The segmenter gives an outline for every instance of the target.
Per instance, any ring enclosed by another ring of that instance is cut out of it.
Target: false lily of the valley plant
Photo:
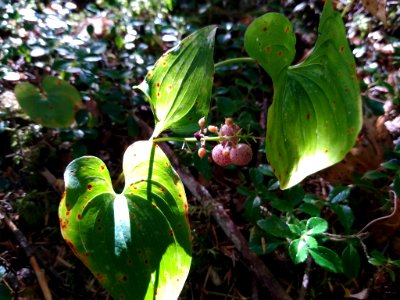
[[[106,165],[97,157],[87,156],[76,159],[69,164],[64,173],[66,189],[59,208],[62,235],[74,252],[115,299],[174,299],[178,297],[188,274],[191,262],[191,240],[185,191],[181,181],[164,152],[157,145],[157,141],[166,141],[168,137],[159,138],[160,134],[167,131],[180,135],[193,134],[199,128],[199,120],[209,113],[214,70],[213,51],[216,26],[209,26],[197,31],[183,40],[174,48],[163,54],[138,87],[146,96],[154,113],[155,125],[153,136],[149,140],[135,142],[126,150],[123,160],[125,186],[121,194],[114,191]],[[245,49],[272,78],[274,86],[273,105],[269,108],[266,138],[267,159],[273,168],[283,190],[298,183],[307,176],[342,159],[353,145],[361,126],[361,103],[353,58],[346,39],[345,30],[339,14],[333,10],[331,1],[326,1],[318,30],[319,34],[315,47],[306,59],[297,65],[291,65],[295,55],[295,36],[290,22],[281,14],[269,13],[258,18],[248,27],[245,36]],[[209,138],[202,136],[200,140],[220,141],[211,154],[218,164],[218,151],[227,157],[226,163],[234,162],[238,165],[246,164],[236,156],[244,150],[251,159],[251,148],[246,144],[233,140],[241,136],[237,131]],[[182,138],[182,141],[197,141],[196,138]],[[19,89],[23,93],[27,91],[27,86]],[[205,156],[205,149],[198,154]]]

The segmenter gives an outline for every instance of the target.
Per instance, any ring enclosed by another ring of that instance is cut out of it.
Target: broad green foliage
[[[189,271],[191,260],[191,249],[190,232],[187,216],[187,205],[184,187],[163,151],[151,141],[141,141],[133,144],[125,151],[123,162],[123,170],[125,177],[125,186],[122,194],[116,194],[113,189],[109,173],[104,163],[98,158],[89,156],[78,158],[69,164],[64,174],[66,191],[59,208],[59,214],[63,236],[76,255],[77,255],[115,299],[176,299],[179,295]]]
[[[79,108],[81,100],[79,92],[70,84],[58,78],[51,76],[46,76],[42,83],[43,93],[41,94],[36,87],[29,83],[19,83],[15,88],[15,94],[21,107],[30,118],[35,122],[47,127],[56,128],[61,128],[68,127],[74,122],[75,111]]]
[[[346,154],[352,147],[362,126],[362,117],[360,93],[355,71],[355,63],[346,39],[345,29],[339,13],[334,12],[331,1],[327,1],[322,14],[318,31],[319,35],[315,47],[309,56],[300,64],[293,66],[289,66],[295,56],[295,36],[288,20],[283,16],[273,13],[266,14],[257,19],[248,27],[245,37],[245,47],[250,56],[256,59],[272,78],[274,86],[274,92],[273,103],[268,112],[266,150],[268,159],[280,183],[282,189],[290,188],[309,175],[330,166],[343,159]]]
[[[163,131],[169,129],[179,134],[193,134],[198,128],[197,122],[202,117],[207,115],[209,110],[214,71],[213,54],[216,26],[209,26],[197,31],[180,42],[180,44],[165,53],[156,63],[153,69],[149,71],[144,81],[137,87],[148,96],[156,120],[156,124],[153,136],[156,137]]]

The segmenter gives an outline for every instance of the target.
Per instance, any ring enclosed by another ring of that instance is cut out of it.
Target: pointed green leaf
[[[156,121],[156,124],[153,136],[156,137],[163,131],[169,129],[180,134],[193,134],[198,128],[198,120],[202,117],[207,115],[209,110],[214,71],[213,52],[216,26],[209,26],[197,31],[183,40],[178,45],[167,52],[157,61],[153,69],[149,71],[144,81],[137,87],[148,96]]]
[[[309,219],[308,218],[306,225],[307,234],[310,235],[320,234],[325,232],[328,228],[328,224],[327,221],[319,217],[313,217]]]
[[[15,94],[21,107],[30,118],[35,122],[44,126],[54,128],[60,128],[69,127],[74,121],[75,112],[80,104],[81,98],[79,92],[70,84],[58,78],[51,76],[46,76],[42,82],[42,86],[44,94],[39,93],[36,87],[29,83],[19,83],[15,88]]]
[[[293,262],[296,264],[304,262],[307,258],[308,254],[308,247],[306,242],[302,239],[295,239],[290,243],[289,248],[289,253],[291,257]]]
[[[339,256],[333,251],[328,248],[322,246],[318,246],[318,247],[309,249],[309,252],[313,258],[316,263],[322,267],[330,271],[335,273],[342,272],[342,262]]]
[[[246,50],[250,56],[256,59],[272,78],[274,86],[274,92],[273,103],[268,112],[266,153],[269,161],[280,183],[282,189],[288,188],[298,183],[307,176],[327,167],[343,159],[347,152],[352,148],[362,124],[362,116],[360,92],[356,76],[354,59],[346,39],[345,29],[339,13],[333,11],[332,0],[327,0],[321,18],[318,31],[319,35],[314,49],[304,61],[297,65],[289,67],[295,52],[294,44],[295,37],[289,21],[285,18],[275,13],[268,13],[255,20],[248,28],[245,35],[245,44]]]
[[[159,147],[153,145],[151,141],[141,141],[133,144],[126,150],[123,161],[123,170],[125,177],[125,188],[121,194],[116,194],[113,189],[108,170],[100,159],[90,156],[78,158],[69,164],[64,174],[66,191],[60,204],[59,213],[63,237],[74,252],[91,271],[100,282],[112,295],[116,299],[177,299],[190,269],[191,255],[190,231],[187,216],[187,203],[183,185],[167,158]]]

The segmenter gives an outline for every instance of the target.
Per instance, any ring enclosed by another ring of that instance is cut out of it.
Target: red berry
[[[226,166],[230,164],[231,162],[231,160],[230,155],[224,155],[224,151],[226,150],[222,144],[219,144],[215,146],[212,151],[212,155],[213,161],[217,164],[221,166]]]
[[[247,144],[240,143],[235,147],[230,150],[230,158],[232,163],[237,165],[240,166],[244,166],[248,164],[251,161],[252,157],[252,151],[251,147]]]

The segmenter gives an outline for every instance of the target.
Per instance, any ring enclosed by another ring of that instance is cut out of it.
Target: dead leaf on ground
[[[364,174],[365,172],[379,168],[381,163],[385,160],[384,154],[386,150],[389,150],[393,148],[393,142],[390,134],[385,126],[386,116],[381,116],[377,118],[364,118],[363,127],[358,139],[357,143],[354,147],[341,162],[321,172],[321,176],[332,184],[336,185],[343,184],[348,184],[352,183],[352,178],[353,174]]]
[[[386,11],[386,0],[362,0],[363,5],[372,15],[376,17],[381,21],[382,21],[385,27],[387,26]]]

